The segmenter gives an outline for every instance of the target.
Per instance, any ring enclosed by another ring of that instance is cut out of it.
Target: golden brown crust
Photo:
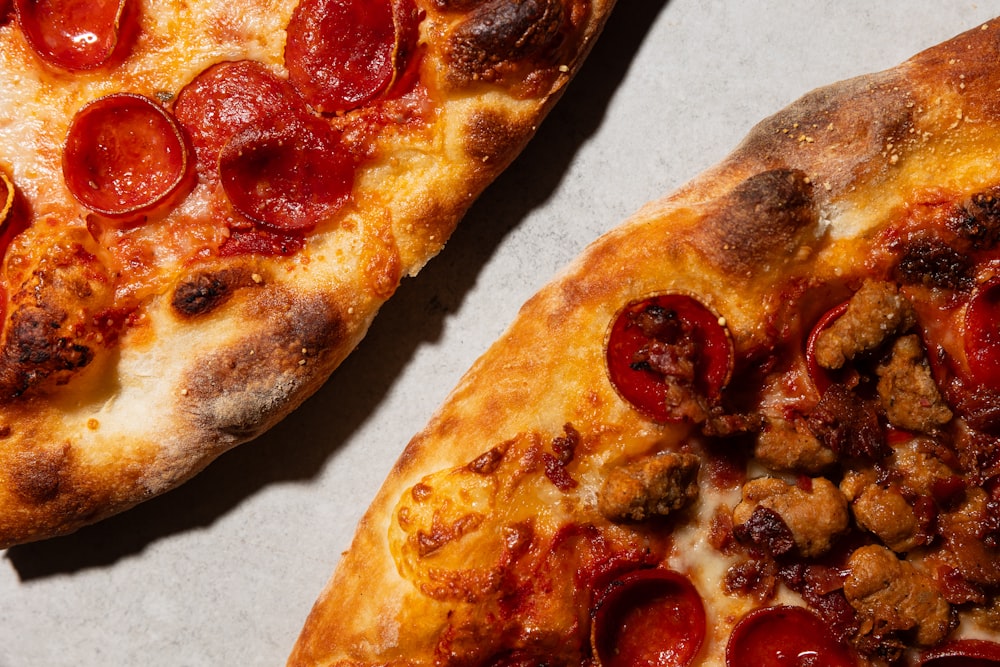
[[[670,195],[643,208],[626,223],[595,242],[555,280],[526,303],[509,329],[472,367],[426,427],[406,447],[358,527],[354,540],[311,612],[289,661],[289,665],[489,664],[502,653],[552,664],[578,664],[590,655],[588,609],[600,579],[586,580],[586,566],[561,575],[539,566],[570,527],[600,533],[603,547],[636,566],[645,558],[683,568],[710,602],[715,623],[701,657],[721,664],[727,627],[753,604],[718,596],[719,571],[701,560],[712,506],[696,503],[695,535],[681,528],[668,539],[647,528],[625,529],[598,513],[596,497],[609,469],[659,452],[692,450],[707,460],[688,423],[654,424],[620,397],[608,379],[604,354],[610,324],[622,306],[649,295],[670,292],[694,295],[723,317],[739,359],[770,359],[786,330],[808,328],[830,302],[859,287],[863,275],[882,270],[880,229],[913,206],[946,200],[964,201],[999,185],[993,164],[1000,142],[999,21],[971,30],[892,69],[818,89],[755,127],[727,159]],[[574,456],[567,462],[551,444],[568,423],[580,435]],[[598,560],[598,541],[578,536],[574,557]],[[523,581],[541,573],[562,578],[542,595],[543,583]],[[491,453],[488,475],[470,472],[468,465]],[[729,493],[704,474],[700,477],[702,493]],[[817,471],[834,459],[806,456]],[[814,391],[799,377],[804,396]],[[800,360],[802,351],[782,350]],[[546,454],[562,463],[546,465]]]
[[[203,0],[186,9],[192,32],[140,40],[127,65],[90,76],[69,101],[59,97],[52,105],[66,107],[35,142],[48,148],[32,155],[39,165],[20,166],[15,155],[0,160],[28,201],[29,225],[8,249],[2,275],[10,296],[0,354],[0,547],[65,533],[136,504],[186,480],[227,449],[262,433],[312,394],[363,337],[374,315],[404,277],[415,275],[440,249],[476,196],[514,159],[580,66],[610,11],[611,0],[490,1],[465,3],[415,2],[420,12],[417,92],[367,114],[345,115],[345,132],[364,149],[349,203],[334,218],[317,224],[300,248],[292,244],[266,256],[246,252],[224,257],[210,251],[225,241],[226,221],[198,219],[197,205],[217,206],[218,186],[202,176],[177,211],[128,225],[93,217],[69,197],[59,174],[62,138],[75,110],[95,96],[125,90],[172,102],[181,88],[214,62],[248,58],[247,27],[257,30],[250,52],[267,69],[284,77],[281,36],[297,1],[285,0],[272,12],[250,11],[240,19],[241,28],[200,33],[199,16],[215,16],[212,2]],[[39,68],[15,24],[0,29],[0,44],[21,67]],[[57,93],[72,76],[41,72]],[[44,175],[36,181],[24,178],[29,170]],[[142,29],[155,32],[155,22],[147,20]]]

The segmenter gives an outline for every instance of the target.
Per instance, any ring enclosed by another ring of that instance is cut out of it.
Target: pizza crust
[[[75,329],[94,357],[75,366],[57,357],[44,377],[6,352],[7,368],[0,364],[0,385],[6,376],[13,399],[6,400],[0,423],[0,547],[63,534],[125,509],[188,480],[226,450],[259,435],[312,395],[363,337],[379,308],[394,292],[403,278],[416,275],[438,253],[471,203],[523,148],[581,65],[614,4],[609,0],[518,3],[519,11],[535,6],[568,33],[551,35],[524,49],[511,45],[506,33],[494,35],[505,49],[488,62],[462,61],[461,75],[450,52],[469,33],[488,38],[484,55],[494,43],[493,31],[515,28],[504,13],[511,3],[497,1],[478,3],[475,12],[462,3],[428,2],[422,27],[425,77],[433,88],[429,122],[387,131],[376,143],[378,153],[358,171],[352,201],[335,224],[321,225],[310,236],[304,249],[286,258],[243,256],[182,263],[165,252],[142,289],[147,290],[140,312],[111,346],[94,323],[98,318],[80,315]],[[254,41],[261,22],[247,14],[237,20],[209,2],[192,10],[211,16],[218,52],[198,53],[200,63],[250,56],[270,65],[279,62],[282,45]],[[5,277],[12,282],[36,272],[43,259],[29,235],[15,243]],[[177,73],[180,87],[193,75],[163,60],[162,44],[153,39],[137,61]],[[64,290],[24,293],[78,317]],[[117,90],[123,82],[95,77],[95,94]],[[145,71],[125,71],[126,85],[145,84]],[[11,50],[36,68],[26,47],[15,38]],[[92,293],[100,278],[81,279],[76,294]],[[285,25],[294,1],[268,17]],[[22,339],[7,338],[8,350],[35,343],[27,333]],[[78,219],[85,252],[100,255]],[[60,341],[42,341],[46,355],[66,345]],[[49,195],[40,188],[27,196],[43,198]],[[100,313],[110,294],[90,310]],[[16,168],[15,182],[30,181]]]
[[[425,428],[410,441],[359,524],[354,539],[307,618],[288,665],[487,664],[501,653],[544,656],[554,664],[578,662],[589,619],[576,619],[574,605],[589,610],[590,590],[575,590],[540,611],[527,605],[505,616],[489,596],[479,596],[476,569],[447,561],[457,579],[452,593],[443,593],[414,572],[440,561],[434,549],[417,558],[405,551],[407,542],[437,536],[454,559],[488,563],[501,552],[483,536],[510,526],[514,504],[533,514],[541,552],[563,522],[600,527],[623,550],[650,537],[642,527],[621,531],[595,512],[597,491],[610,464],[647,453],[685,448],[690,424],[654,424],[620,399],[607,377],[604,353],[610,322],[627,302],[668,291],[691,294],[724,316],[738,350],[768,345],[768,326],[781,324],[785,305],[774,280],[800,274],[832,286],[862,272],[871,236],[906,204],[975,193],[999,184],[994,164],[1000,137],[1000,114],[995,91],[1000,88],[1000,21],[967,32],[892,69],[819,88],[759,124],[727,158],[666,197],[646,205],[621,226],[603,236],[522,307],[511,326],[468,371]],[[511,453],[543,452],[568,424],[581,434],[573,475],[579,485],[565,494],[539,495],[530,466],[495,476],[495,485],[519,484],[517,495],[484,499],[449,485],[447,475],[466,476],[473,461],[500,446],[510,466]],[[703,659],[720,662],[732,622],[751,607],[745,599],[717,594],[725,564],[706,547],[703,528],[717,504],[735,505],[734,499],[713,497],[705,500],[696,518],[674,537],[684,555],[671,562],[695,582],[711,613]],[[427,502],[455,521],[437,527],[414,518],[412,506]],[[579,586],[571,571],[553,580],[561,593]]]

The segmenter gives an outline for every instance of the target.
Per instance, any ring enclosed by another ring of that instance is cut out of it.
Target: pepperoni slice
[[[991,641],[967,639],[954,641],[924,653],[920,658],[918,667],[1000,667],[1000,644]]]
[[[995,391],[1000,390],[1000,279],[995,279],[981,286],[975,294],[967,307],[964,323],[964,349],[971,378],[976,384]]]
[[[667,350],[663,356],[679,357],[676,365],[689,367],[693,389],[711,400],[716,400],[729,380],[732,370],[734,356],[732,340],[722,319],[693,297],[683,294],[672,293],[660,295],[631,303],[622,310],[613,322],[607,341],[606,358],[611,382],[623,398],[652,419],[663,422],[680,421],[685,417],[667,405],[666,396],[671,377],[637,360],[650,345],[687,349],[682,352]],[[657,319],[665,323],[656,334],[651,335],[650,328],[640,323],[646,317]]]
[[[366,105],[390,89],[399,72],[403,71],[416,39],[418,16],[411,0],[302,0],[295,9],[287,28],[285,59],[291,83],[302,93],[309,104],[322,113],[333,113],[351,110]]]
[[[593,649],[602,667],[682,667],[691,664],[705,639],[706,619],[702,598],[690,581],[678,572],[662,569],[636,570],[611,583],[594,610],[591,638]]]
[[[822,665],[826,667],[856,667],[857,662],[849,650],[838,642],[824,621],[813,612],[803,607],[785,606],[758,609],[746,615],[734,628],[726,649],[726,667],[797,667],[801,665]]]
[[[262,64],[252,61],[231,61],[217,64],[205,70],[181,90],[175,103],[174,113],[178,121],[188,133],[196,153],[199,171],[206,175],[216,173],[219,154],[224,146],[237,132],[270,116],[283,115],[300,108],[304,111],[304,104],[290,85],[276,76]]]
[[[190,152],[181,128],[167,111],[152,99],[133,93],[116,93],[90,102],[76,114],[68,132],[63,154],[63,173],[68,188],[78,201],[92,211],[113,218],[127,217],[147,213],[185,193],[184,184],[190,184]]]
[[[39,58],[48,64],[59,68],[73,71],[88,70],[100,67],[110,62],[126,44],[126,25],[136,22],[129,18],[132,12],[127,0],[14,0],[18,20],[26,39]]]
[[[339,210],[349,199],[354,179],[354,160],[339,142],[339,135],[322,120],[311,121],[301,118],[277,118],[248,126],[234,136],[220,152],[219,167],[222,185],[234,208],[252,221],[278,230],[289,231],[307,231]]]
[[[816,349],[817,340],[821,333],[828,328],[841,316],[847,311],[849,303],[845,301],[832,308],[822,315],[811,331],[807,339],[805,352],[808,372],[818,392],[822,395],[833,382],[832,375],[828,370],[820,366],[816,359]]]

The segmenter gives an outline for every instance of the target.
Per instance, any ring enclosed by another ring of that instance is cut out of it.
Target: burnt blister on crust
[[[819,218],[818,209],[813,197],[813,187],[806,175],[800,171],[787,169],[775,169],[750,176],[719,201],[718,209],[707,217],[704,225],[692,242],[718,266],[728,272],[744,275],[761,270],[766,263],[777,260],[786,261],[795,256],[803,241],[805,232],[815,228]]]
[[[113,331],[103,331],[100,322],[112,298],[109,276],[96,258],[79,245],[57,250],[42,260],[28,281],[10,300],[10,314],[0,355],[0,399],[10,399],[18,397],[46,381],[65,383],[77,372],[92,363],[100,342],[114,335]]]
[[[186,276],[175,287],[171,301],[171,307],[176,314],[186,318],[191,318],[209,314],[228,302],[239,287],[263,283],[263,279],[260,275],[241,269],[223,269],[221,270],[201,270]]]
[[[9,473],[12,488],[17,495],[26,501],[35,504],[41,504],[53,499],[59,494],[63,478],[63,471],[67,464],[71,446],[67,444],[61,447],[56,447],[27,450],[18,455]]]
[[[332,351],[341,349],[347,335],[347,325],[336,306],[324,299],[307,295],[296,296],[277,290],[256,303],[256,312],[248,313],[244,320],[254,332],[231,346],[220,349],[199,361],[183,379],[182,391],[191,412],[191,417],[199,430],[224,432],[240,440],[255,436],[293,407],[289,402],[290,397],[301,396],[325,377],[333,360],[329,358]]]
[[[469,13],[452,33],[448,45],[449,59],[459,82],[478,80],[491,82],[501,80],[509,73],[517,70],[519,64],[532,63],[531,71],[557,64],[559,51],[568,43],[572,28],[572,19],[562,0],[524,0],[520,2],[505,0],[487,0],[475,4],[464,2],[447,2],[448,7],[469,8]]]

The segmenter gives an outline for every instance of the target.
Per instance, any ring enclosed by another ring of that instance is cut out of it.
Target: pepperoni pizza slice
[[[73,530],[178,485],[227,449],[266,430],[314,391],[359,341],[382,303],[440,249],[471,202],[518,153],[583,61],[611,9],[612,0],[280,0],[157,2],[146,0],[14,0],[0,3],[0,314],[0,548]]]
[[[731,667],[1000,665],[1000,170],[1000,20],[969,31],[892,69],[820,88],[759,124],[726,160],[606,234],[525,305],[507,332],[475,363],[428,425],[409,443],[359,526],[354,540],[305,623],[289,665],[654,666],[721,665]]]

